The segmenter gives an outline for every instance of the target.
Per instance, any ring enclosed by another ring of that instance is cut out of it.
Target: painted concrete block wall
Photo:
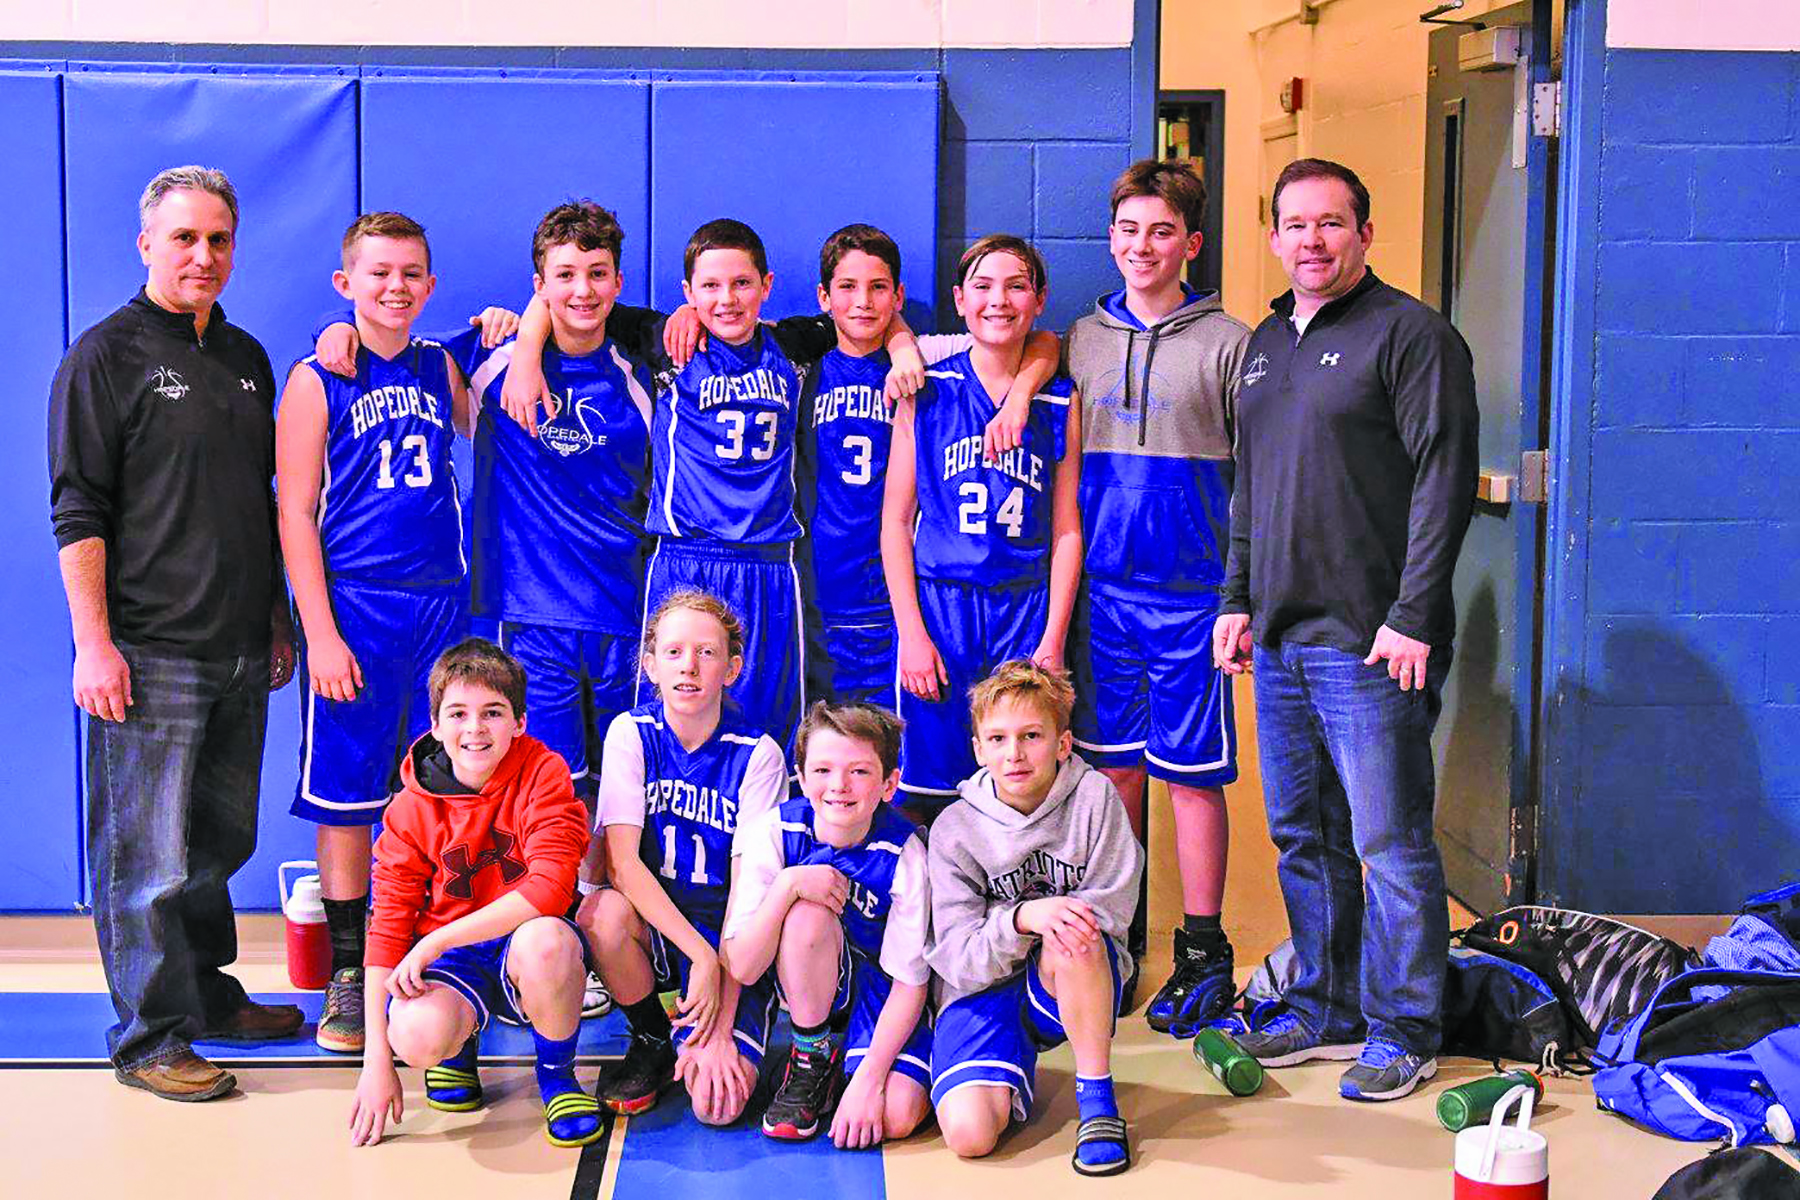
[[[1556,882],[1561,895],[1614,912],[1729,911],[1750,891],[1793,876],[1800,861],[1800,423],[1800,220],[1790,199],[1800,180],[1800,54],[1614,50],[1606,58],[1599,169],[1597,263],[1591,298],[1595,329],[1585,630],[1580,679],[1579,790],[1573,801],[1582,833]]]
[[[9,37],[47,40],[235,42],[248,44],[525,46],[552,45],[699,47],[1089,47],[1129,45],[1133,31],[1134,0],[604,0],[558,0],[523,5],[503,0],[271,0],[164,0],[148,5],[135,0],[0,0],[0,26]]]

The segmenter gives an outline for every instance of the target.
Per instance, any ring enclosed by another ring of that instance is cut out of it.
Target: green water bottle
[[[1525,1086],[1533,1090],[1533,1104],[1542,1099],[1544,1092],[1543,1084],[1537,1075],[1525,1069],[1516,1069],[1507,1073],[1480,1079],[1450,1088],[1441,1093],[1436,1102],[1436,1115],[1442,1127],[1447,1131],[1456,1132],[1488,1120],[1496,1106],[1505,1095],[1516,1087]]]
[[[1198,1031],[1193,1041],[1193,1055],[1208,1071],[1220,1080],[1233,1095],[1242,1097],[1256,1093],[1263,1084],[1264,1072],[1259,1061],[1243,1050],[1230,1034],[1219,1028],[1205,1026]]]

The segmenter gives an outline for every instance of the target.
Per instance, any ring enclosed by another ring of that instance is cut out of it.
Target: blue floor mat
[[[33,992],[0,992],[0,1066],[95,1066],[107,1064],[106,1032],[116,1019],[107,993]],[[335,1054],[319,1048],[313,1040],[314,1026],[324,999],[322,992],[256,993],[258,1002],[299,1004],[308,1019],[296,1038],[251,1045],[196,1042],[197,1051],[212,1060],[278,1065],[359,1066],[360,1056]],[[628,1038],[623,1016],[616,1013],[583,1022],[577,1046],[578,1059],[586,1061],[623,1054]],[[532,1062],[536,1054],[530,1030],[493,1022],[481,1037],[481,1059],[486,1062]]]

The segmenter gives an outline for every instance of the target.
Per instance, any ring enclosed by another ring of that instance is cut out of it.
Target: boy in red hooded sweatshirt
[[[587,960],[585,942],[566,913],[589,836],[585,809],[576,797],[565,761],[523,730],[525,674],[517,661],[489,641],[472,637],[447,650],[433,666],[428,686],[434,724],[402,761],[403,788],[386,810],[384,831],[374,847],[373,906],[366,951],[367,1046],[350,1123],[354,1145],[377,1143],[388,1120],[400,1121],[404,1105],[394,1058],[425,1067],[427,1104],[443,1111],[470,1111],[483,1103],[476,1066],[479,1032],[496,1014],[531,1026],[549,1141],[558,1146],[583,1146],[601,1133],[598,1103],[575,1082],[573,1064]]]

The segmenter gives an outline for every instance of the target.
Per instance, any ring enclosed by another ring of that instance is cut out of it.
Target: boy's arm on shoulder
[[[951,988],[963,992],[979,991],[1013,975],[1023,963],[1037,939],[1018,930],[1015,923],[1018,900],[988,901],[985,874],[973,856],[956,843],[953,830],[945,828],[941,817],[928,845],[931,932],[926,955],[929,965]]]
[[[827,313],[783,317],[775,322],[769,329],[782,350],[795,365],[815,363],[837,345],[836,327]]]
[[[608,338],[618,344],[630,358],[655,370],[667,360],[663,350],[663,326],[668,316],[657,309],[616,303],[607,317],[606,330]]]

